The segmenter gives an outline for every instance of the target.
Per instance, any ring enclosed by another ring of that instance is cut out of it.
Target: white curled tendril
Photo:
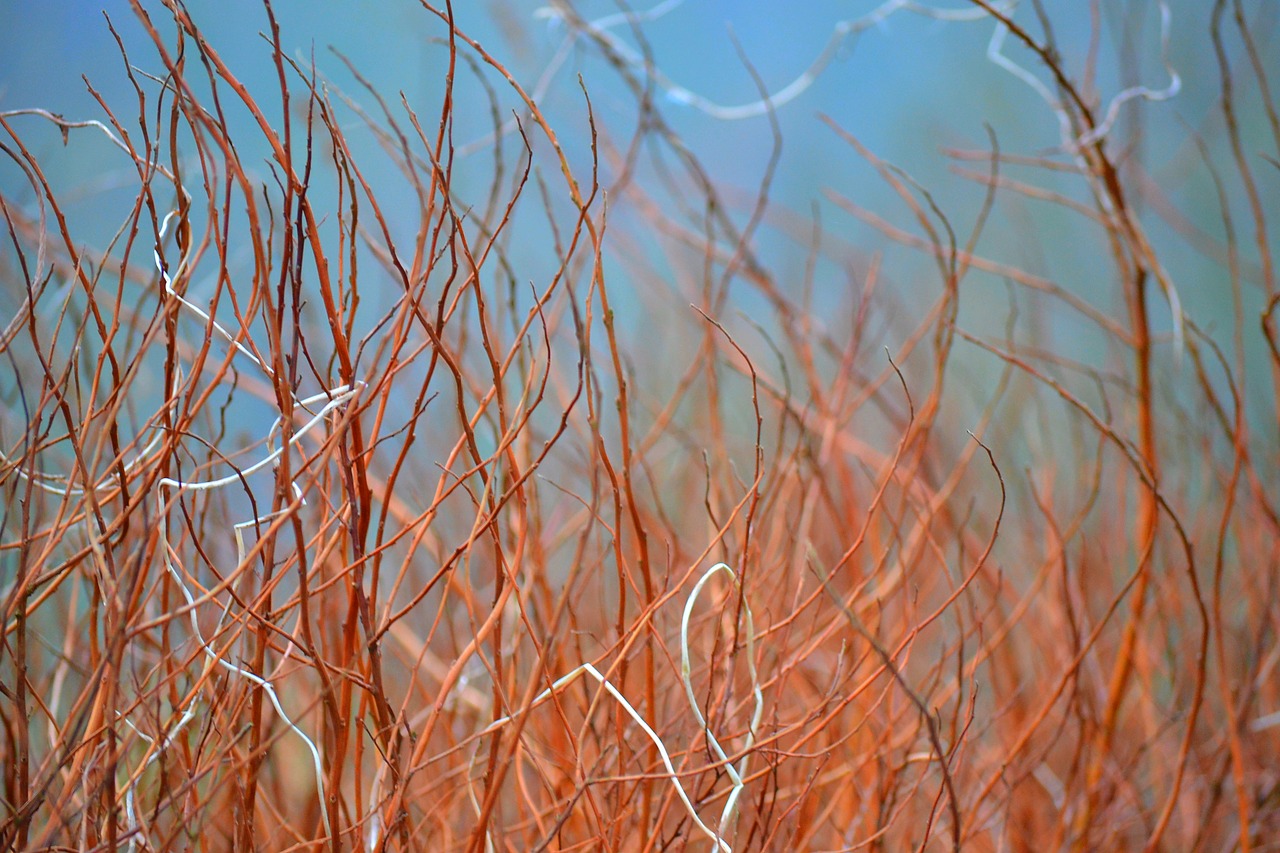
[[[522,711],[495,720],[478,733],[478,738],[492,733],[534,708],[585,675],[595,679],[654,744],[673,789],[698,830],[714,843],[715,848],[723,853],[733,853],[726,839],[743,789],[745,776],[763,712],[763,696],[754,660],[755,638],[754,622],[749,606],[743,606],[746,635],[747,663],[754,701],[754,709],[742,750],[742,757],[735,768],[710,728],[698,705],[692,686],[688,636],[690,616],[697,599],[706,583],[717,573],[726,572],[738,589],[738,577],[726,563],[718,563],[707,570],[695,585],[686,602],[681,623],[681,678],[690,708],[712,751],[733,783],[716,829],[709,826],[701,819],[683,786],[665,743],[652,727],[621,692],[591,662],[584,662],[559,678],[539,694]],[[471,801],[479,813],[479,802],[472,790]],[[479,750],[479,740],[471,757],[474,762]],[[370,843],[376,843],[376,835],[371,833]]]

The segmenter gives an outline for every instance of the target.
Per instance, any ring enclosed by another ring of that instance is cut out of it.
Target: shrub
[[[878,155],[834,115],[819,126],[881,189],[830,186],[808,219],[773,198],[785,161],[782,114],[847,70],[833,58],[906,4],[893,2],[837,26],[811,68],[789,86],[771,88],[746,49],[740,66],[759,97],[728,108],[670,77],[648,36],[675,4],[590,19],[565,3],[544,11],[566,39],[540,80],[470,37],[450,6],[418,10],[434,29],[441,72],[431,96],[392,98],[341,53],[304,59],[286,50],[272,5],[263,2],[265,76],[240,72],[186,5],[133,5],[137,25],[111,26],[134,100],[99,97],[97,118],[27,108],[2,110],[6,243],[2,447],[2,844],[5,849],[662,849],[691,842],[717,849],[1252,849],[1280,833],[1276,679],[1278,294],[1271,250],[1280,144],[1267,4],[1053,10],[976,0],[929,31],[991,35],[985,56],[959,47],[978,104],[1028,113],[1005,142],[997,119],[979,143],[931,153],[945,196]],[[699,153],[705,127],[730,128],[764,165],[735,182]],[[585,69],[578,88],[552,76],[575,50]],[[1002,101],[996,75],[1036,101]],[[867,207],[887,189],[899,207]]]

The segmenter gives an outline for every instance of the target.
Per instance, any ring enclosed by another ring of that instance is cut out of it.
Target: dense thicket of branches
[[[1180,70],[1215,82],[1217,102],[1183,146],[1203,191],[1190,211],[1149,176],[1132,110],[1178,95],[1178,77],[1101,94],[1096,51],[1080,66],[1062,58],[1045,8],[974,0],[960,13],[995,32],[987,57],[1033,86],[1061,141],[1054,151],[945,151],[982,192],[973,210],[938,199],[831,119],[829,127],[901,197],[899,211],[870,212],[832,185],[827,217],[804,224],[769,202],[775,155],[748,200],[717,185],[662,111],[692,108],[729,120],[742,117],[670,82],[649,60],[643,26],[663,9],[590,21],[556,6],[573,49],[592,52],[634,96],[635,121],[623,130],[594,119],[591,78],[581,84],[582,121],[552,126],[536,90],[431,5],[447,63],[431,113],[373,87],[342,92],[284,49],[270,3],[261,8],[271,82],[241,80],[179,0],[133,6],[146,43],[118,39],[137,97],[80,117],[28,109],[0,112],[4,230],[0,469],[0,847],[7,849],[664,849],[690,841],[714,849],[1270,849],[1280,832],[1278,432],[1280,299],[1272,255],[1280,150],[1272,47],[1254,25],[1258,4],[1223,0],[1199,10],[1143,6],[1151,23],[1212,44],[1219,66]],[[1009,205],[1067,216],[1098,290],[1082,295],[1057,275],[984,250],[983,231]],[[69,199],[64,178],[43,165],[50,142],[109,149],[132,202],[112,210]],[[848,213],[930,262],[932,279],[906,292],[879,252],[850,250],[827,230]],[[793,239],[809,259],[798,269],[759,250],[763,235]],[[454,123],[481,104],[492,133],[464,149]],[[762,82],[760,101],[736,111],[767,120],[804,86],[770,95]],[[838,28],[828,50],[905,4],[892,2]],[[1191,251],[1214,275],[1183,277],[1168,246]],[[1229,324],[1204,322],[1193,306],[1229,303]],[[119,228],[106,242],[81,235],[104,215]],[[1084,350],[1051,331],[1083,327]]]

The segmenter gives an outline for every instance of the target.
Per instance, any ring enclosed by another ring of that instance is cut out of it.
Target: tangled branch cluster
[[[349,62],[360,95],[342,92],[284,49],[272,4],[263,2],[272,87],[239,78],[181,0],[133,4],[147,56],[115,34],[137,104],[100,103],[100,119],[68,118],[40,108],[2,111],[5,324],[0,519],[0,847],[7,849],[666,849],[692,840],[711,849],[1264,849],[1280,831],[1277,463],[1280,366],[1272,240],[1280,130],[1265,57],[1243,0],[1219,0],[1202,23],[1219,59],[1216,113],[1188,139],[1218,204],[1213,232],[1176,208],[1131,149],[1124,111],[1178,96],[1170,8],[1152,3],[1166,81],[1095,91],[1096,52],[1082,72],[1061,56],[1045,9],[979,0],[953,11],[897,0],[836,26],[815,63],[788,84],[737,106],[720,105],[660,71],[643,34],[679,2],[588,20],[564,2],[545,10],[565,42],[530,88],[459,26],[450,7],[422,6],[438,23],[445,69],[434,111],[388,100]],[[818,220],[798,229],[768,198],[778,160],[777,113],[826,73],[842,44],[902,11],[992,28],[987,60],[1033,88],[1061,144],[1049,153],[947,152],[984,198],[966,220],[831,118],[826,123],[900,197],[910,222],[901,225],[831,188],[829,203],[932,265],[934,282],[907,295],[880,255],[851,252]],[[1103,300],[979,246],[1007,201],[1066,211],[1095,250]],[[691,107],[719,120],[768,119],[776,134],[773,156],[747,204],[718,184],[663,113]],[[68,146],[109,144],[131,198],[105,246],[80,235],[89,217],[42,155],[50,137]],[[589,51],[636,99],[633,136],[597,122],[587,78],[578,126],[554,125],[540,106],[573,49]],[[808,257],[801,271],[774,266],[759,246],[762,233],[789,235]],[[1006,288],[1003,334],[965,313],[993,281]],[[1180,277],[1168,249],[1171,234],[1214,266],[1215,282]],[[836,315],[814,308],[815,279],[840,267],[849,278]],[[1084,325],[1095,352],[1083,357],[1043,330],[1061,321]],[[463,102],[489,104],[484,138],[460,140]],[[1199,321],[1205,291],[1233,305],[1229,329]],[[763,313],[731,310],[741,292]]]

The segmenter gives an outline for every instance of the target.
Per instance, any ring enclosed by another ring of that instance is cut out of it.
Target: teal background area
[[[819,317],[849,303],[850,281],[874,253],[884,252],[885,281],[911,305],[931,303],[938,289],[930,260],[901,247],[839,209],[832,192],[915,232],[912,216],[885,181],[820,118],[824,115],[925,187],[962,236],[969,231],[983,196],[982,187],[958,174],[942,149],[987,149],[989,127],[1005,153],[1054,154],[1061,141],[1050,109],[1030,88],[985,58],[993,24],[941,21],[900,10],[842,43],[813,85],[775,111],[782,147],[769,193],[773,217],[757,235],[756,250],[783,281],[801,277],[806,253],[804,229],[816,211],[831,236],[815,274],[814,308]],[[758,100],[760,83],[775,93],[804,73],[827,46],[840,23],[857,20],[883,5],[866,1],[781,3],[690,0],[638,6],[636,12],[667,11],[610,31],[634,50],[648,49],[663,76],[701,97],[732,107]],[[161,67],[127,2],[22,2],[0,3],[0,110],[39,106],[76,118],[103,117],[81,75],[128,124],[136,103],[103,13],[115,24],[137,69],[155,74]],[[399,95],[422,116],[438,110],[447,53],[440,42],[446,27],[420,4],[405,2],[282,2],[273,4],[285,49],[303,63],[313,56],[321,77],[368,109],[375,108],[333,51],[347,55],[403,118]],[[577,167],[585,173],[589,156],[581,75],[603,135],[622,145],[636,128],[636,101],[598,47],[578,41],[542,89],[537,86],[569,32],[545,2],[456,2],[456,21],[532,90]],[[1170,60],[1182,77],[1183,91],[1168,103],[1130,102],[1120,113],[1125,139],[1141,128],[1132,156],[1194,225],[1221,239],[1217,201],[1191,134],[1204,132],[1215,155],[1226,156],[1216,106],[1220,80],[1207,30],[1212,3],[1180,0],[1171,4]],[[980,253],[1047,277],[1105,310],[1122,310],[1100,236],[1061,209],[1004,193],[978,247]],[[722,121],[657,88],[657,109],[724,192],[737,222],[745,222],[776,143],[768,116]],[[1102,104],[1133,82],[1160,89],[1170,81],[1161,63],[1157,5],[1149,2],[1097,3],[1100,25],[1096,87]],[[41,128],[50,180],[104,218],[80,223],[85,239],[107,240],[118,225],[110,206],[128,201],[128,167],[88,130],[65,150],[55,129]],[[263,7],[252,0],[187,4],[206,37],[280,121]],[[1161,225],[1151,231],[1176,278],[1185,309],[1207,328],[1229,329],[1232,315],[1222,266]],[[459,170],[459,191],[482,193],[487,184],[489,107],[483,91],[459,71],[454,142],[472,153]],[[974,272],[967,281],[960,322],[978,334],[997,334],[1005,319],[1006,286],[1000,277]],[[1090,3],[1059,0],[1044,4],[1068,67],[1083,74],[1090,49]],[[369,134],[354,119],[352,138],[389,207],[400,203],[409,223],[414,201]],[[1066,312],[1055,312],[1044,329],[1087,361],[1102,358],[1088,327]],[[1254,35],[1274,69],[1276,6],[1257,6]],[[1036,183],[1090,204],[1082,183],[1041,172]],[[736,308],[752,317],[768,313],[758,293],[735,285]],[[644,250],[646,224],[619,207],[617,225]],[[615,2],[580,2],[572,6],[586,20],[618,14]],[[0,186],[15,199],[24,197],[19,175],[0,167]],[[1006,53],[1046,80],[1035,58],[1009,41]],[[1246,108],[1242,113],[1245,135],[1263,132],[1264,117]],[[1168,306],[1156,300],[1154,323],[1166,334],[1173,328]],[[619,291],[620,316],[632,316],[641,294]],[[532,280],[552,267],[531,249],[527,273]],[[162,33],[173,27],[160,4],[145,3]],[[1038,33],[1032,8],[1024,2],[1014,19]],[[546,229],[530,224],[518,239],[545,243]],[[509,90],[499,91],[505,116],[520,106]],[[1242,194],[1228,187],[1237,215],[1247,218]],[[1238,42],[1227,41],[1230,61],[1245,61]],[[613,259],[618,280],[626,279],[626,263]],[[1260,296],[1250,289],[1248,311],[1261,307]],[[951,1],[933,5],[952,10],[971,7]],[[268,152],[245,149],[265,164]],[[248,119],[232,109],[232,123]]]

